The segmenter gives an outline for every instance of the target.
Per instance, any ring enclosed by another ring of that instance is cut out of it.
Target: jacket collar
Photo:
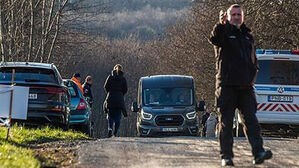
[[[235,26],[231,24],[228,22],[226,24],[230,29],[232,31],[236,31],[240,30],[242,33],[246,33],[251,32],[251,28],[250,30],[245,24],[244,22],[240,27],[240,29],[239,29]]]
[[[83,84],[90,86],[92,86],[92,84],[86,82]]]
[[[123,72],[122,71],[118,71],[118,72],[115,70],[112,71],[112,76],[117,77],[122,77],[123,76]]]

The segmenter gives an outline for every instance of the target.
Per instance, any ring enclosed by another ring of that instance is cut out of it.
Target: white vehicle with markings
[[[286,128],[298,134],[299,132],[299,50],[266,50],[260,49],[256,51],[259,66],[260,68],[257,77],[255,85],[255,89],[257,104],[257,117],[259,122],[263,128],[273,131],[273,130],[277,131],[280,129],[284,129]],[[240,124],[237,124],[237,133],[240,132]],[[237,123],[241,122],[239,115],[237,121]]]

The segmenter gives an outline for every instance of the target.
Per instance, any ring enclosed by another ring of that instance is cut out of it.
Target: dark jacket
[[[216,79],[216,87],[223,86],[250,86],[254,79],[257,71],[257,63],[254,46],[254,41],[252,36],[250,33],[251,30],[245,26],[245,24],[241,25],[240,29],[233,25],[229,24],[231,23],[222,24],[217,23],[215,26],[211,34],[210,41],[214,46],[216,58],[216,72],[217,70]]]
[[[83,84],[83,96],[87,98],[89,104],[92,105],[93,101],[93,97],[92,93],[91,88],[92,85],[86,82]]]
[[[109,109],[121,108],[124,116],[125,116],[126,118],[127,114],[124,101],[124,96],[127,92],[127,84],[126,80],[123,75],[123,73],[122,71],[116,72],[118,71],[114,70],[111,75],[108,76],[105,83],[104,88],[107,94],[106,100],[105,100],[104,104],[107,104],[103,107],[106,108],[108,109],[108,111],[114,111]]]

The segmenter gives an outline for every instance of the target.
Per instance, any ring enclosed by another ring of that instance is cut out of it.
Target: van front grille
[[[180,115],[160,115],[156,117],[155,121],[158,126],[181,126],[183,124],[184,120],[184,118]]]

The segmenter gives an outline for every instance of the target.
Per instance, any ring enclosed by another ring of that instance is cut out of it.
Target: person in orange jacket
[[[75,73],[71,79],[72,80],[77,84],[79,88],[83,95],[83,88],[80,82],[81,82],[81,77],[79,73]]]

